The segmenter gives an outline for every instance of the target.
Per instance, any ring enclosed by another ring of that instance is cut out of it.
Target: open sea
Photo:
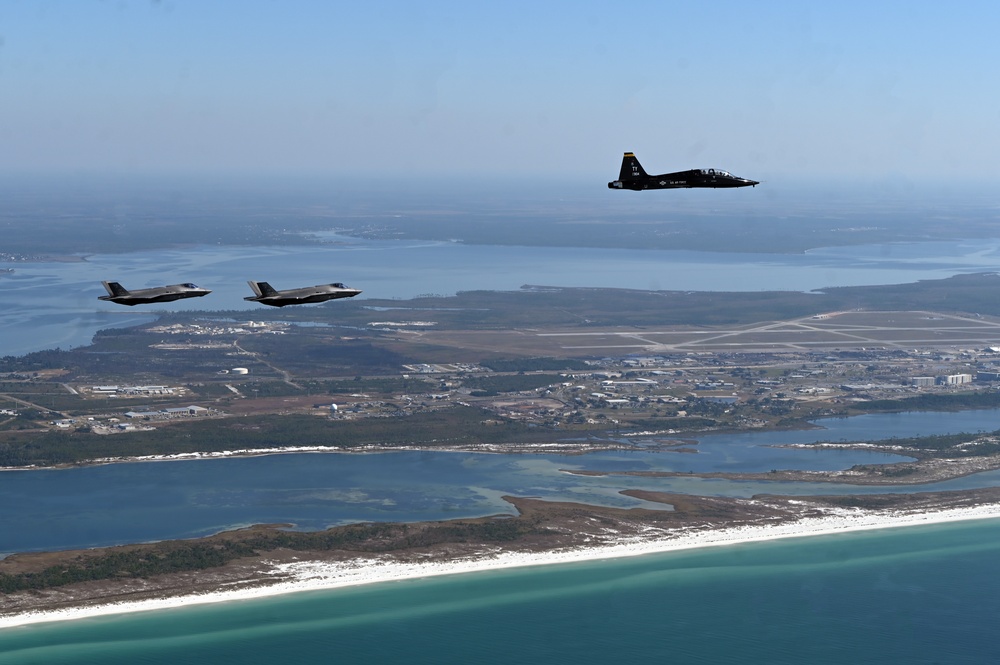
[[[0,631],[0,663],[57,665],[62,663],[141,664],[211,663],[241,665],[283,663],[568,663],[786,663],[790,664],[895,663],[994,663],[1000,661],[1000,519],[774,541],[602,561],[448,576],[204,606],[27,626]]]

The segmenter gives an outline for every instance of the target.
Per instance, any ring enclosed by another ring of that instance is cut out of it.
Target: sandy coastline
[[[822,517],[811,517],[779,524],[722,528],[694,533],[677,530],[664,539],[661,531],[655,529],[655,537],[632,537],[607,545],[540,552],[513,552],[495,548],[484,550],[480,555],[455,560],[406,563],[376,557],[360,558],[342,562],[324,562],[308,561],[274,564],[269,572],[276,579],[274,583],[232,590],[137,601],[93,605],[44,611],[29,611],[0,618],[0,628],[124,613],[183,607],[192,605],[260,598],[289,593],[318,590],[444,575],[468,573],[505,568],[546,565],[626,557],[778,539],[843,533],[855,531],[894,528],[969,520],[1000,518],[1000,502],[970,507],[920,513],[887,513],[855,509],[840,509]]]
[[[218,459],[234,457],[259,457],[276,455],[312,453],[323,454],[331,453],[356,455],[395,452],[468,452],[489,454],[582,452],[626,448],[621,445],[612,443],[584,446],[575,441],[571,444],[559,443],[544,444],[534,443],[473,444],[432,446],[412,445],[379,445],[371,444],[351,447],[335,446],[286,446],[282,447],[238,449],[219,451],[95,458],[84,461],[51,465],[0,466],[0,471],[34,471],[116,464],[202,460]]]

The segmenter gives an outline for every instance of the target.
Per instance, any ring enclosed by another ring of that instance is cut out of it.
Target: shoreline
[[[538,552],[506,551],[498,547],[486,548],[475,556],[443,561],[407,562],[395,561],[388,557],[359,557],[344,561],[300,561],[289,563],[272,563],[266,573],[277,581],[232,590],[178,595],[162,598],[96,604],[42,611],[27,611],[0,617],[0,629],[29,625],[143,611],[170,609],[222,602],[257,599],[286,594],[501,569],[585,562],[765,541],[964,521],[1000,518],[1000,502],[918,513],[898,511],[888,513],[859,509],[836,509],[821,517],[808,517],[778,524],[736,526],[693,532],[676,528],[669,537],[628,537],[609,544]]]
[[[399,452],[430,452],[500,454],[558,453],[570,455],[630,448],[612,442],[605,444],[587,446],[576,443],[536,443],[464,444],[434,446],[422,445],[385,445],[371,444],[352,447],[336,446],[291,446],[268,448],[254,448],[219,451],[174,453],[136,456],[95,458],[77,462],[70,462],[51,465],[0,466],[0,472],[34,471],[57,470],[119,464],[205,460],[245,457],[259,457],[288,454],[375,454]]]

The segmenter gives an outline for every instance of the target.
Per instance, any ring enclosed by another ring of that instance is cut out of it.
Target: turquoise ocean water
[[[979,521],[775,541],[604,561],[468,574],[221,604],[21,627],[0,631],[0,663],[142,663],[486,663],[992,663],[1000,658],[1000,520]]]

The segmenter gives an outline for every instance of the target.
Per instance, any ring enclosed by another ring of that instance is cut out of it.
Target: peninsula
[[[619,479],[618,493],[645,503],[625,509],[506,496],[514,514],[433,522],[367,522],[308,532],[266,524],[195,539],[51,552],[12,553],[0,561],[0,625],[172,606],[425,575],[620,556],[773,538],[1000,516],[1000,489],[921,492],[921,485],[1000,468],[1000,431],[878,440],[826,441],[795,446],[894,454],[894,460],[831,471],[788,469],[688,472],[588,465],[586,452],[634,449],[694,459],[707,433],[809,429],[826,417],[925,410],[996,409],[1000,404],[1000,312],[995,303],[996,275],[976,275],[898,287],[871,287],[817,294],[712,294],[709,302],[677,293],[529,287],[513,293],[471,293],[410,301],[343,303],[334,316],[327,308],[261,313],[260,321],[237,321],[228,313],[171,314],[137,328],[103,331],[90,347],[0,359],[0,466],[10,470],[306,452],[349,454],[413,450],[575,455],[576,467],[562,472]],[[826,482],[831,488],[825,496],[761,494],[745,499],[637,490],[632,479],[673,477],[765,482]],[[893,487],[896,493],[860,493],[863,485]]]

